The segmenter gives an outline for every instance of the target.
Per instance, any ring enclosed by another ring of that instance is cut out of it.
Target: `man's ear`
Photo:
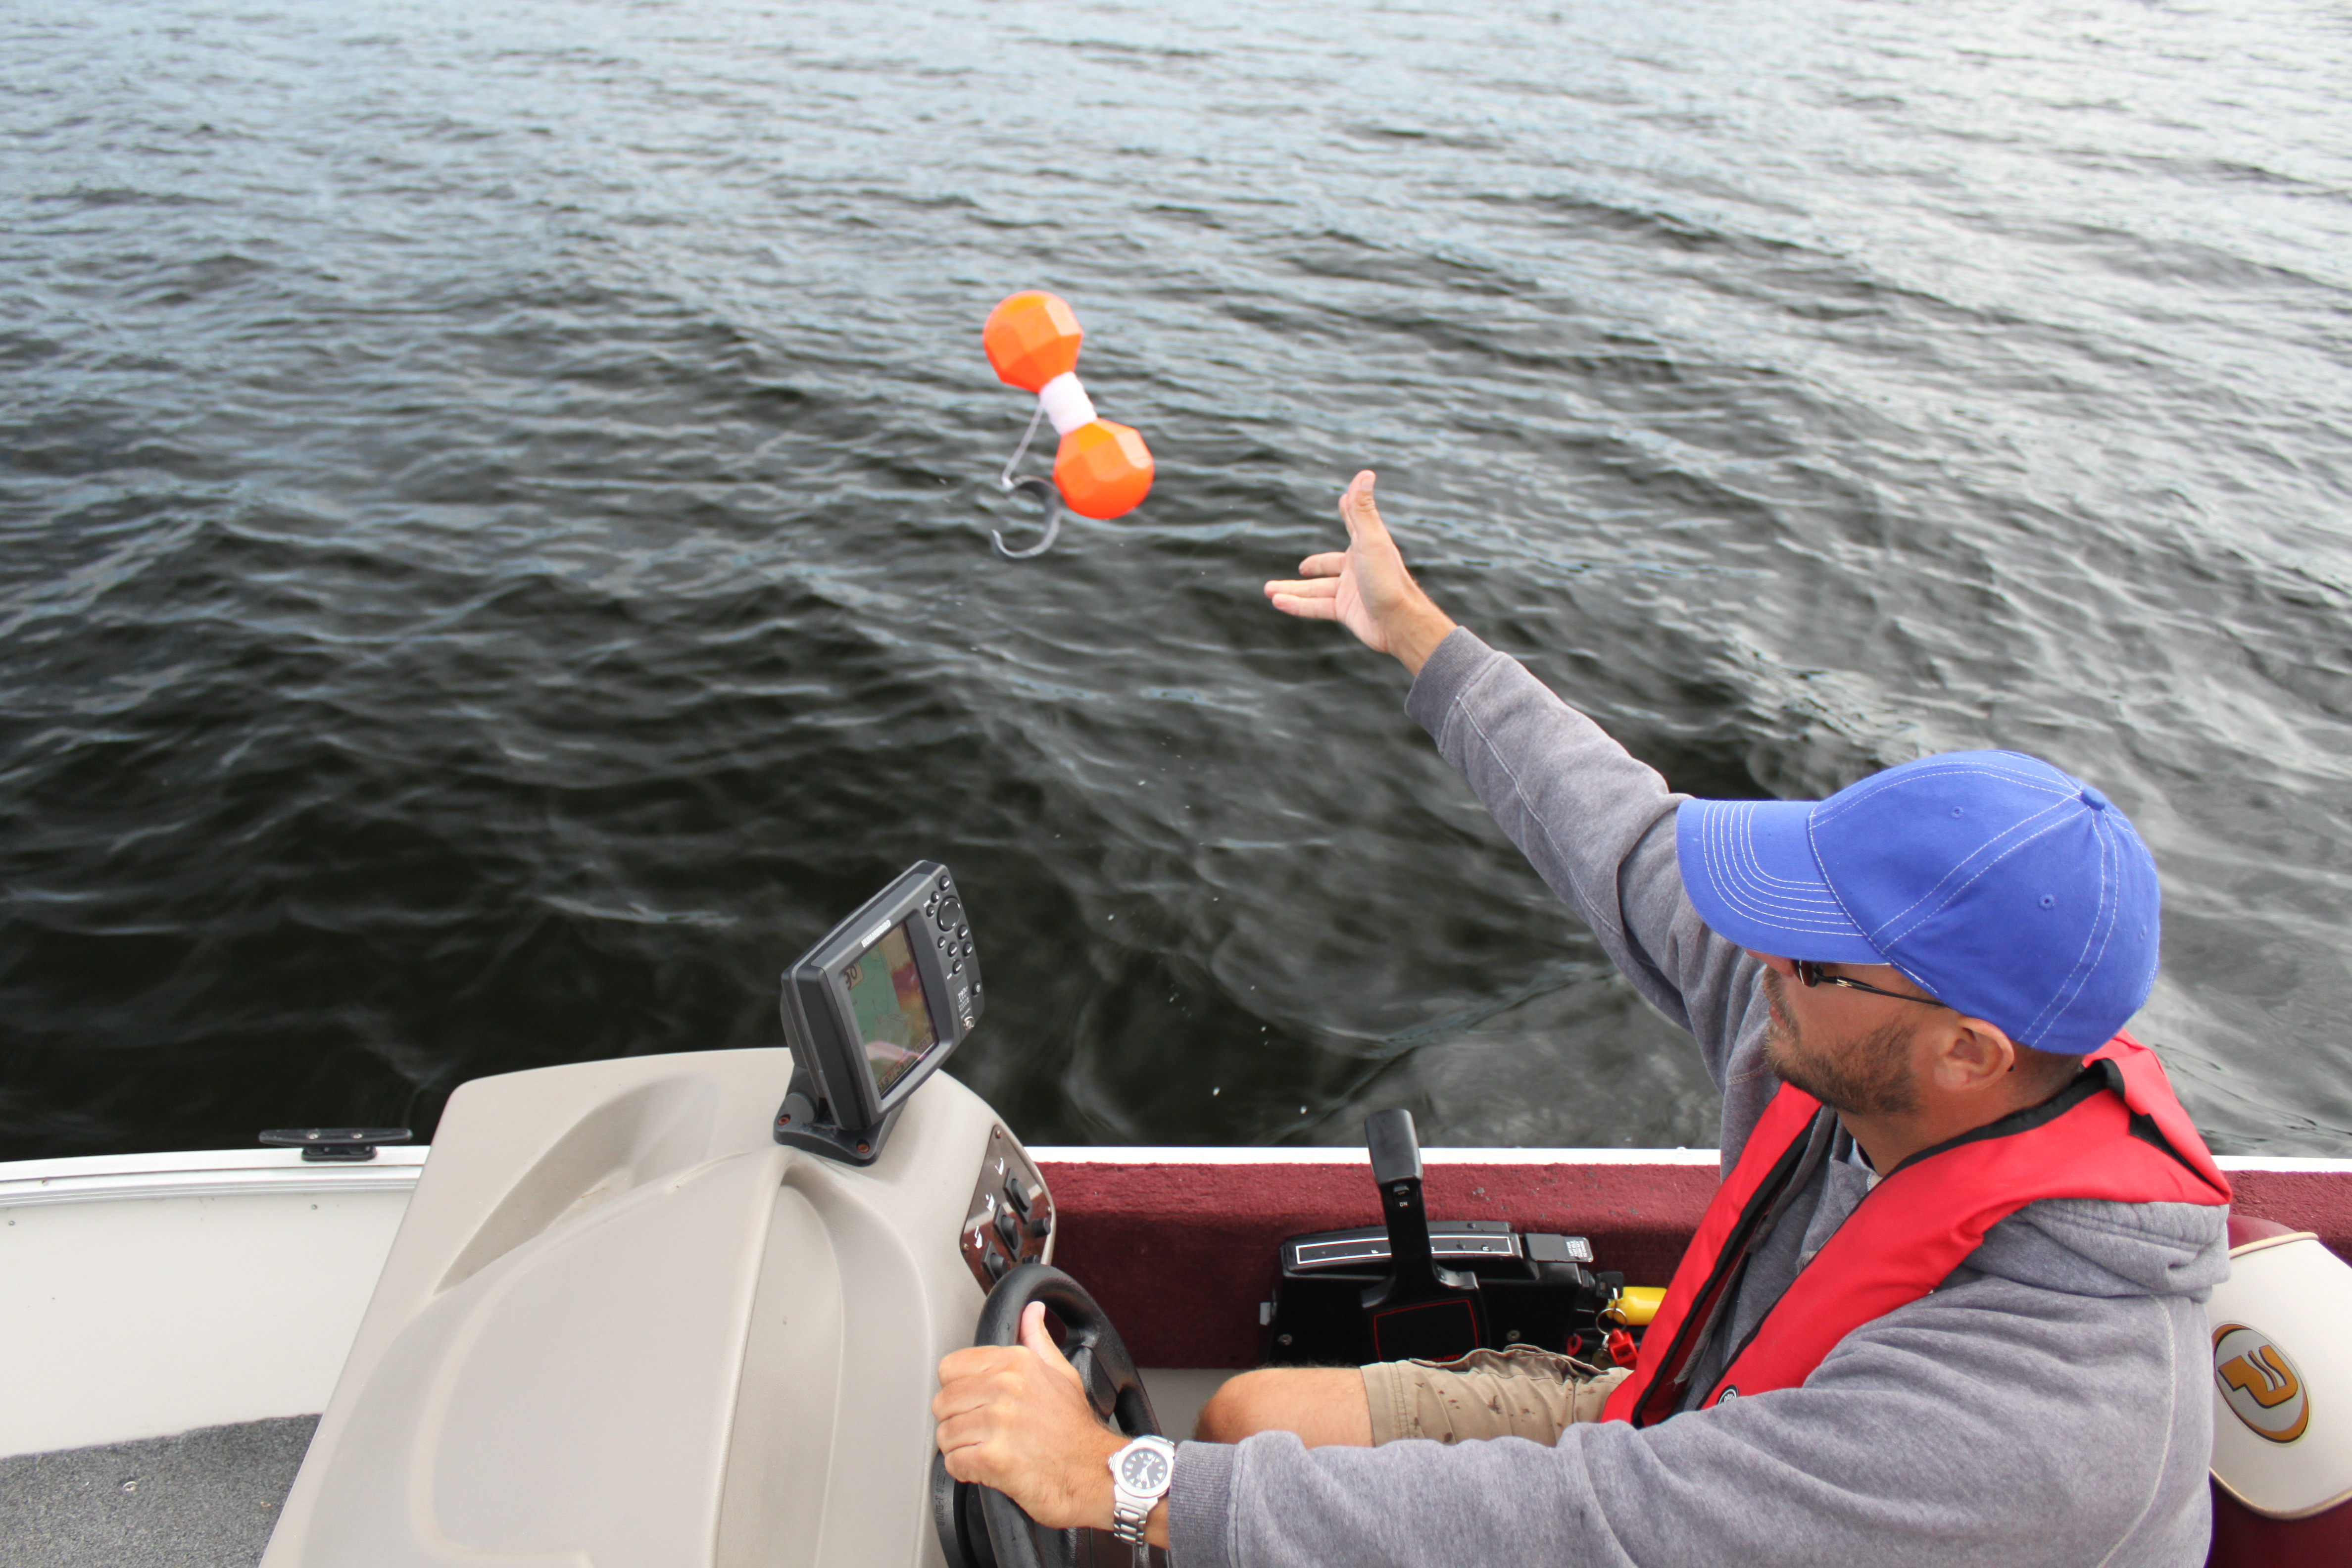
[[[1939,1021],[1932,1047],[1929,1072],[1933,1084],[1946,1092],[1970,1093],[2003,1085],[2019,1059],[2019,1049],[2000,1027],[1983,1019],[1962,1016]]]

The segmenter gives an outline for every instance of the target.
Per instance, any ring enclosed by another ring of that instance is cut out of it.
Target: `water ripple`
[[[2222,12],[1887,4],[1500,11],[1452,0],[1352,16],[1301,5],[939,5],[912,30],[840,1],[353,5],[29,0],[0,21],[0,1157],[240,1143],[262,1125],[432,1120],[467,1076],[604,1055],[773,1043],[777,967],[908,859],[953,863],[981,924],[993,1007],[958,1069],[1036,1140],[1348,1141],[1370,1106],[1411,1103],[1433,1141],[1700,1145],[1714,1136],[1708,1086],[1401,715],[1398,675],[1328,631],[1271,617],[1255,584],[1334,541],[1335,489],[1365,463],[1434,593],[1692,791],[1802,796],[1934,749],[2016,744],[2094,778],[2140,822],[2166,873],[2166,975],[2141,1022],[2222,1148],[2352,1153],[2352,975],[2340,934],[2352,910],[2352,576],[2341,432],[2352,419],[2352,124],[2342,18],[2275,0]],[[999,562],[987,531],[1022,521],[992,479],[1028,412],[977,354],[976,323],[1003,292],[1043,284],[1076,302],[1097,401],[1152,440],[1160,485],[1130,520],[1071,523],[1043,563]]]

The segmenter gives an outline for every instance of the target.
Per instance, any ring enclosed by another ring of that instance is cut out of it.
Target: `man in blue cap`
[[[1633,1369],[1602,1373],[1538,1351],[1482,1352],[1460,1363],[1259,1371],[1234,1380],[1212,1401],[1147,1521],[1181,1568],[1328,1563],[1810,1565],[1879,1560],[2021,1568],[2203,1563],[2212,1422],[2202,1299],[2226,1270],[2224,1182],[2147,1052],[2118,1031],[2147,997],[2157,967],[2158,891],[2152,860],[2126,818],[2095,791],[2035,758],[1990,751],[1933,757],[1888,770],[1819,803],[1688,801],[1512,661],[1454,624],[1415,585],[1377,515],[1368,472],[1341,499],[1351,543],[1265,589],[1284,613],[1337,620],[1415,676],[1408,708],[1645,998],[1691,1031],[1723,1094],[1724,1180]],[[1093,1421],[1068,1368],[1035,1323],[1021,1347],[961,1352],[942,1364],[939,1441],[952,1474],[999,1487],[1047,1525],[1112,1523],[1114,1436]]]

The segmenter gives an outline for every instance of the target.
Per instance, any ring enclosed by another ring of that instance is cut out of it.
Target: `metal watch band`
[[[1167,1492],[1171,1479],[1175,1445],[1165,1438],[1154,1436],[1137,1438],[1113,1455],[1109,1462],[1114,1482],[1113,1534],[1134,1550],[1134,1560],[1139,1568],[1146,1562],[1145,1531],[1151,1510]],[[1139,1490],[1128,1485],[1124,1462],[1139,1449],[1156,1452],[1160,1460],[1158,1486]]]

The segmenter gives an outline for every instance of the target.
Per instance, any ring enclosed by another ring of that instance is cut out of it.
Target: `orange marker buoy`
[[[1038,395],[1038,408],[1002,480],[1008,491],[1032,480],[1015,480],[1012,474],[1042,417],[1051,419],[1061,439],[1054,468],[1054,483],[1065,503],[1083,516],[1108,521],[1126,514],[1146,499],[1154,477],[1153,458],[1140,436],[1130,427],[1101,419],[1074,371],[1084,333],[1068,304],[1055,294],[1027,289],[1007,297],[992,310],[983,330],[983,346],[993,369],[1004,383]],[[1056,531],[1049,526],[1046,540],[1021,555],[1042,553]]]
[[[1004,383],[1038,395],[1055,377],[1074,373],[1084,333],[1067,302],[1050,293],[1029,289],[1007,297],[992,310],[983,329],[983,345],[992,366]]]

